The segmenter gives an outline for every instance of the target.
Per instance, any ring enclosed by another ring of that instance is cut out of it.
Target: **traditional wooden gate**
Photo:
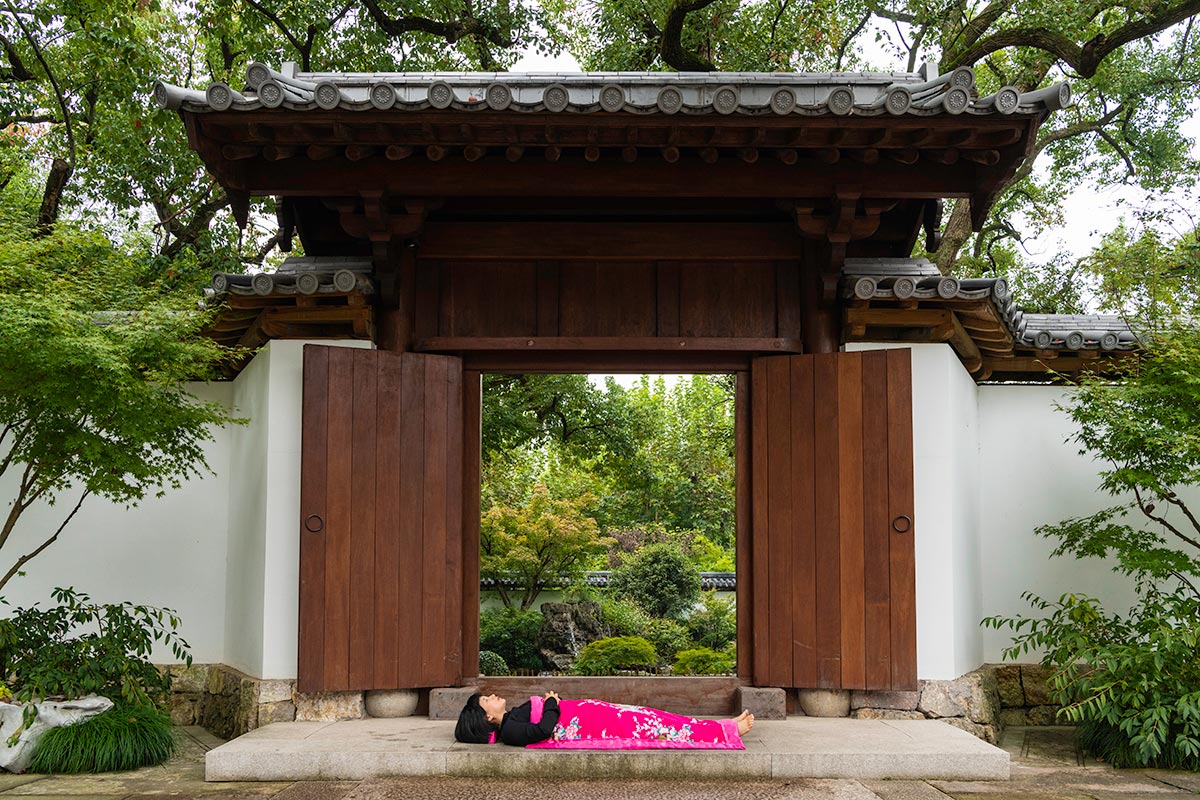
[[[757,685],[861,689],[916,689],[916,667],[911,376],[910,351],[893,350],[760,358],[752,365],[752,562],[749,567],[752,597],[753,680]]]
[[[462,674],[463,635],[462,618],[463,401],[461,360],[453,357],[307,345],[304,354],[298,690],[305,692],[454,685]]]

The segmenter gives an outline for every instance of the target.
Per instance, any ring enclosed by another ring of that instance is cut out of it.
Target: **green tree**
[[[89,495],[132,506],[151,493],[159,494],[208,469],[203,448],[214,427],[232,421],[229,413],[220,403],[199,401],[185,390],[184,381],[213,376],[227,354],[214,342],[198,335],[207,317],[197,311],[192,293],[168,295],[136,285],[145,243],[132,242],[125,251],[98,233],[60,221],[41,236],[34,222],[37,206],[18,208],[0,204],[0,355],[0,477],[15,474],[16,490],[0,526],[0,555],[9,564],[0,578],[0,589],[29,561],[55,542]],[[62,499],[69,507],[58,527],[33,550],[17,556],[10,541],[28,510],[37,502],[53,504]]]
[[[484,513],[481,522],[481,577],[495,579],[499,597],[506,607],[511,607],[518,600],[521,611],[529,609],[546,586],[576,582],[586,568],[590,556],[601,552],[613,541],[600,535],[594,519],[584,515],[574,501],[553,499],[544,485],[534,487],[529,503],[522,507],[495,506]],[[517,597],[513,596],[500,581],[517,579]]]
[[[1113,558],[1114,570],[1132,580],[1140,602],[1125,615],[1106,611],[1096,599],[1069,592],[1053,602],[1030,594],[1025,598],[1046,617],[991,617],[983,624],[1014,631],[1014,643],[1005,655],[1042,651],[1044,663],[1056,669],[1051,686],[1068,719],[1078,724],[1086,745],[1115,765],[1155,764],[1200,768],[1200,565],[1200,510],[1186,500],[1183,491],[1200,486],[1200,341],[1189,327],[1150,340],[1147,357],[1119,383],[1085,380],[1065,409],[1076,425],[1080,454],[1096,457],[1109,465],[1101,474],[1100,490],[1120,501],[1095,513],[1038,528],[1037,534],[1059,542],[1053,554],[1087,558]]]
[[[651,545],[641,550],[625,561],[611,576],[609,587],[613,594],[630,598],[654,617],[678,620],[700,597],[700,577],[697,569],[678,548],[665,543]]]

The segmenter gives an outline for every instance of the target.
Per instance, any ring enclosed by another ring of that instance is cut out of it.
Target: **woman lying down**
[[[555,691],[540,697],[530,697],[529,701],[509,711],[505,699],[496,695],[473,694],[460,714],[455,731],[457,741],[468,743],[494,743],[499,741],[509,745],[553,749],[744,749],[741,737],[753,727],[755,718],[746,710],[734,719],[702,720],[645,707],[615,704],[596,700],[561,700]]]

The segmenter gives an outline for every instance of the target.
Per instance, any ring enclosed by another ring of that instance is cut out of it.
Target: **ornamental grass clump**
[[[988,617],[983,625],[1013,631],[1013,644],[1004,653],[1006,659],[1041,652],[1043,664],[1055,670],[1050,682],[1051,699],[1061,706],[1060,720],[1077,725],[1081,746],[1117,767],[1156,766],[1200,770],[1200,509],[1188,503],[1200,481],[1200,339],[1190,327],[1171,334],[1146,338],[1146,358],[1133,364],[1122,382],[1085,378],[1065,408],[1078,427],[1073,439],[1081,445],[1080,452],[1112,466],[1101,473],[1101,489],[1119,502],[1092,514],[1037,528],[1037,535],[1059,541],[1053,555],[1112,559],[1114,571],[1131,579],[1139,602],[1124,615],[1105,610],[1096,598],[1067,592],[1053,602],[1027,592],[1023,597],[1040,616]]]
[[[30,767],[31,772],[46,774],[69,774],[123,771],[162,764],[175,752],[177,744],[169,715],[151,706],[119,704],[103,713],[75,724],[50,729],[44,732],[35,747]]]

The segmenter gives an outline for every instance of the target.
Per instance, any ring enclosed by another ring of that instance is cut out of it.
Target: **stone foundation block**
[[[462,710],[467,700],[479,690],[473,686],[464,687],[431,688],[429,703],[429,720],[457,720],[459,714]]]
[[[261,704],[267,704],[285,702],[293,703],[293,695],[295,688],[295,681],[283,679],[258,681],[257,702]]]
[[[1024,694],[1021,684],[1020,666],[1015,664],[994,665],[993,669],[996,679],[1000,698],[1001,708],[1019,708],[1025,706]]]
[[[206,689],[210,669],[209,665],[197,664],[190,666],[183,664],[174,664],[167,667],[172,679],[172,691],[184,693],[203,693]]]
[[[362,690],[352,692],[329,692],[295,693],[296,720],[330,720],[361,719],[366,715]]]
[[[412,716],[416,709],[418,701],[418,694],[415,690],[403,689],[401,690],[371,690],[366,692],[365,703],[365,710],[370,717],[395,718]]]
[[[955,717],[953,718],[944,718],[940,720],[942,722],[965,731],[992,744],[998,743],[998,729],[993,725],[982,725],[961,717]]]
[[[1034,706],[1026,711],[1027,724],[1041,726],[1073,724],[1057,716],[1058,706],[1052,705]]]
[[[878,690],[860,691],[856,690],[851,692],[850,705],[852,709],[868,708],[873,709],[890,709],[908,711],[913,711],[917,709],[920,698],[920,691],[890,691]],[[919,714],[917,718],[924,717]]]
[[[1022,708],[1007,708],[1000,711],[1000,724],[1001,728],[1006,728],[1012,726],[1027,726],[1029,722],[1026,709]]]
[[[744,686],[736,688],[733,715],[739,714],[744,709],[748,709],[758,720],[781,720],[787,718],[786,705],[786,693],[784,689],[780,688],[748,687]]]
[[[894,720],[922,720],[926,718],[920,711],[882,708],[857,708],[852,710],[850,716],[855,719]]]
[[[291,700],[273,702],[257,704],[257,712],[256,727],[262,727],[277,722],[290,722],[296,719],[296,707]]]
[[[800,689],[797,693],[799,704],[807,716],[818,717],[847,717],[850,712],[850,692],[846,690],[816,689]]]
[[[973,722],[993,726],[997,725],[1000,702],[996,680],[991,671],[985,668],[968,673],[955,680],[928,680],[923,687],[917,709],[927,716],[939,718],[964,717]]]
[[[1051,704],[1048,687],[1048,682],[1054,670],[1038,664],[1025,664],[1020,666],[1021,674],[1021,681],[1024,694],[1024,706],[1038,706]]]
[[[200,720],[201,695],[197,693],[173,693],[170,698],[169,705],[169,713],[172,721],[175,725],[184,726],[196,725]]]

